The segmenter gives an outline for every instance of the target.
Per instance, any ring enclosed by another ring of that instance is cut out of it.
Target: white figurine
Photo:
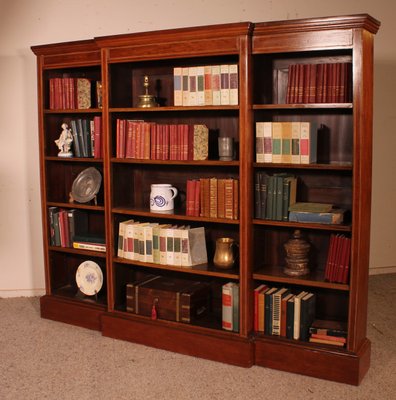
[[[71,145],[73,141],[73,137],[71,131],[66,123],[62,123],[62,131],[60,135],[59,139],[55,140],[55,142],[58,147],[60,151],[58,154],[58,157],[73,157],[73,154],[70,149],[71,149]]]

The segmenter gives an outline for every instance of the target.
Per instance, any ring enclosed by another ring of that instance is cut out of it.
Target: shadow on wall
[[[394,102],[396,90],[396,63],[377,60],[374,66],[374,116],[373,139],[373,181],[372,204],[371,233],[371,245],[370,268],[378,268],[392,266],[396,266],[396,255],[394,251],[396,247],[396,181],[394,176],[396,169],[396,159],[395,155],[396,141],[396,110]]]

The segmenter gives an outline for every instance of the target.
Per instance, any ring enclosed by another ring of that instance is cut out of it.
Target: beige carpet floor
[[[351,386],[258,367],[246,369],[158,350],[135,344],[102,337],[100,333],[39,318],[39,298],[24,298],[0,299],[0,400],[39,399],[61,400],[66,399],[90,400],[179,399],[227,399],[318,400],[333,399],[386,400],[396,399],[396,315],[394,311],[396,296],[396,274],[370,276],[368,337],[372,342],[372,355],[371,368],[359,387]]]

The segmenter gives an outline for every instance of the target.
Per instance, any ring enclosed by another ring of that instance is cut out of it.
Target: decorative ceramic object
[[[155,212],[172,212],[174,208],[174,198],[178,195],[178,190],[170,184],[151,184],[150,203],[150,211]]]

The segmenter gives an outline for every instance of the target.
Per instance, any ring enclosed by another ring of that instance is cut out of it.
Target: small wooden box
[[[144,279],[133,283],[127,284],[127,311],[142,315],[160,319],[189,323],[207,313],[210,307],[210,288],[207,283],[197,282],[181,279],[172,279],[164,277],[152,275]]]

